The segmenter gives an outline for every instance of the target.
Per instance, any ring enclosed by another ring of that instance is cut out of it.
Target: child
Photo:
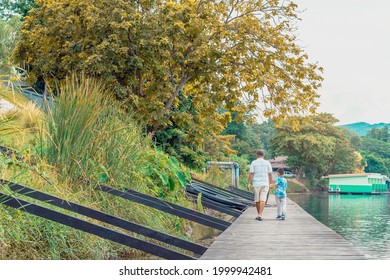
[[[276,183],[270,185],[271,189],[272,188],[276,186],[275,193],[275,198],[277,205],[277,216],[276,218],[281,220],[285,220],[286,216],[286,196],[287,180],[283,177],[284,171],[284,169],[280,168],[277,171],[278,176],[276,180]]]

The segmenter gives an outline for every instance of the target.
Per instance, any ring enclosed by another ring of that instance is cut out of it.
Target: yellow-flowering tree
[[[297,19],[297,7],[293,2],[274,0],[213,0],[209,1],[191,0],[37,0],[38,9],[31,9],[22,26],[21,39],[15,53],[15,59],[20,62],[27,62],[30,66],[29,76],[32,83],[41,77],[48,82],[63,79],[73,71],[81,71],[101,79],[148,125],[149,132],[155,133],[173,125],[184,131],[186,140],[200,146],[207,135],[217,135],[231,119],[230,113],[234,112],[238,121],[244,119],[245,114],[262,104],[260,112],[266,117],[272,117],[277,121],[287,118],[294,120],[296,115],[314,112],[318,104],[316,91],[320,85],[322,68],[308,62],[308,57],[296,43],[294,24]]]

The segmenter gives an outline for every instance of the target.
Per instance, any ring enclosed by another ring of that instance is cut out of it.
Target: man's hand
[[[249,175],[247,189],[248,187],[248,191],[250,191],[250,188],[251,184],[254,174],[255,173],[250,173]]]

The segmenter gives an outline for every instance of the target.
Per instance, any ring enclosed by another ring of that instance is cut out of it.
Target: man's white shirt
[[[268,186],[270,182],[269,181],[268,173],[272,173],[272,168],[270,162],[262,158],[259,158],[251,162],[250,169],[250,173],[254,173],[253,180],[252,178],[253,187],[255,187]]]

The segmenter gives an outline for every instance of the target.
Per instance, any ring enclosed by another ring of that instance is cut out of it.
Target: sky
[[[357,122],[377,123],[384,122],[390,124],[390,1],[384,0],[294,0],[301,12],[297,30],[298,44],[308,53],[310,62],[316,62],[324,68],[322,88],[318,91],[321,96],[319,100],[321,104],[317,112],[330,112],[339,120],[339,124],[345,124]]]

